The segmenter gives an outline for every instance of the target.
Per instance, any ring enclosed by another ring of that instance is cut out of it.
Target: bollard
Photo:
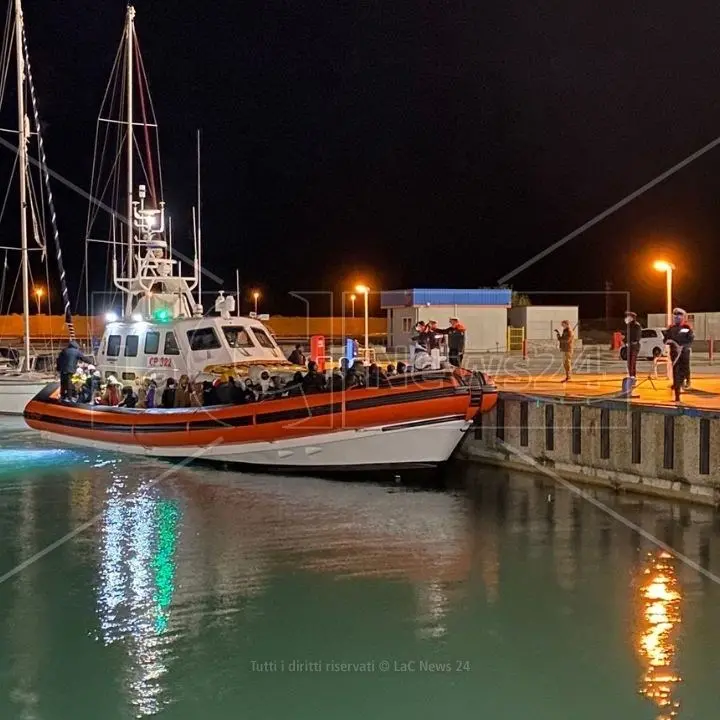
[[[522,345],[522,354],[523,360],[527,360],[528,358],[527,345],[527,340],[523,338]]]
[[[710,337],[709,342],[708,350],[709,358],[709,363],[711,364],[713,363],[714,353],[714,339]]]

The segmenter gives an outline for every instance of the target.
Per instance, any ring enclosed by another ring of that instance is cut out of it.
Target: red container
[[[325,360],[326,356],[325,343],[325,337],[321,335],[315,335],[310,338],[310,354],[311,360],[317,364],[318,371],[323,372],[325,369]]]
[[[623,334],[620,332],[614,332],[612,338],[611,350],[617,350],[621,348],[623,344]]]

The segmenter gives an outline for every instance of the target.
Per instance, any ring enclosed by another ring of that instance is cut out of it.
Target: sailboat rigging
[[[48,373],[35,372],[38,357],[32,353],[30,330],[30,279],[28,214],[31,220],[34,238],[45,255],[45,249],[40,240],[40,226],[45,216],[45,206],[34,198],[29,166],[28,150],[31,138],[35,139],[40,160],[38,164],[42,171],[42,182],[46,193],[49,217],[55,249],[55,257],[60,273],[60,284],[64,305],[64,311],[70,337],[74,339],[74,331],[57,224],[57,218],[50,186],[50,178],[41,130],[37,96],[32,76],[27,38],[21,1],[15,0],[9,5],[2,57],[7,63],[2,72],[2,84],[4,88],[12,55],[13,44],[16,69],[17,113],[17,131],[18,139],[16,165],[19,192],[20,270],[22,285],[23,317],[23,348],[16,371],[0,375],[0,413],[11,414],[22,414],[25,405],[48,381]],[[27,95],[30,99],[33,121],[28,116]]]

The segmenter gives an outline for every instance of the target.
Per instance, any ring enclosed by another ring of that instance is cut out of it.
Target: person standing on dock
[[[76,371],[79,362],[92,363],[92,359],[84,355],[80,349],[76,341],[70,340],[67,346],[59,354],[57,360],[56,368],[60,375],[61,394],[60,394],[61,400],[72,400],[73,396],[72,377]]]
[[[682,308],[674,308],[673,313],[673,323],[664,331],[665,341],[669,346],[673,372],[673,388],[676,403],[680,401],[680,395],[683,384],[690,375],[690,349],[694,339],[694,333],[687,321],[687,314]]]
[[[558,339],[560,351],[563,353],[563,366],[565,373],[565,378],[561,382],[568,382],[571,378],[572,357],[573,353],[575,339],[568,320],[561,321],[562,330],[561,334],[556,328],[555,332]]]
[[[634,380],[636,377],[636,370],[638,355],[639,355],[642,333],[642,326],[637,320],[637,314],[628,310],[625,314],[625,322],[627,329],[625,335],[625,339],[627,351],[627,360],[628,376]]]

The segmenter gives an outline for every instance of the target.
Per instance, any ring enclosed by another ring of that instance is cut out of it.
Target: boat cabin
[[[245,374],[253,365],[272,369],[275,374],[279,371],[290,372],[293,367],[288,361],[267,328],[260,321],[247,317],[209,317],[189,318],[166,321],[135,319],[107,323],[95,363],[104,377],[114,376],[122,382],[130,383],[139,378],[153,374],[158,384],[168,378],[188,374],[191,378],[201,373],[220,372],[221,368],[232,366],[238,374]]]

